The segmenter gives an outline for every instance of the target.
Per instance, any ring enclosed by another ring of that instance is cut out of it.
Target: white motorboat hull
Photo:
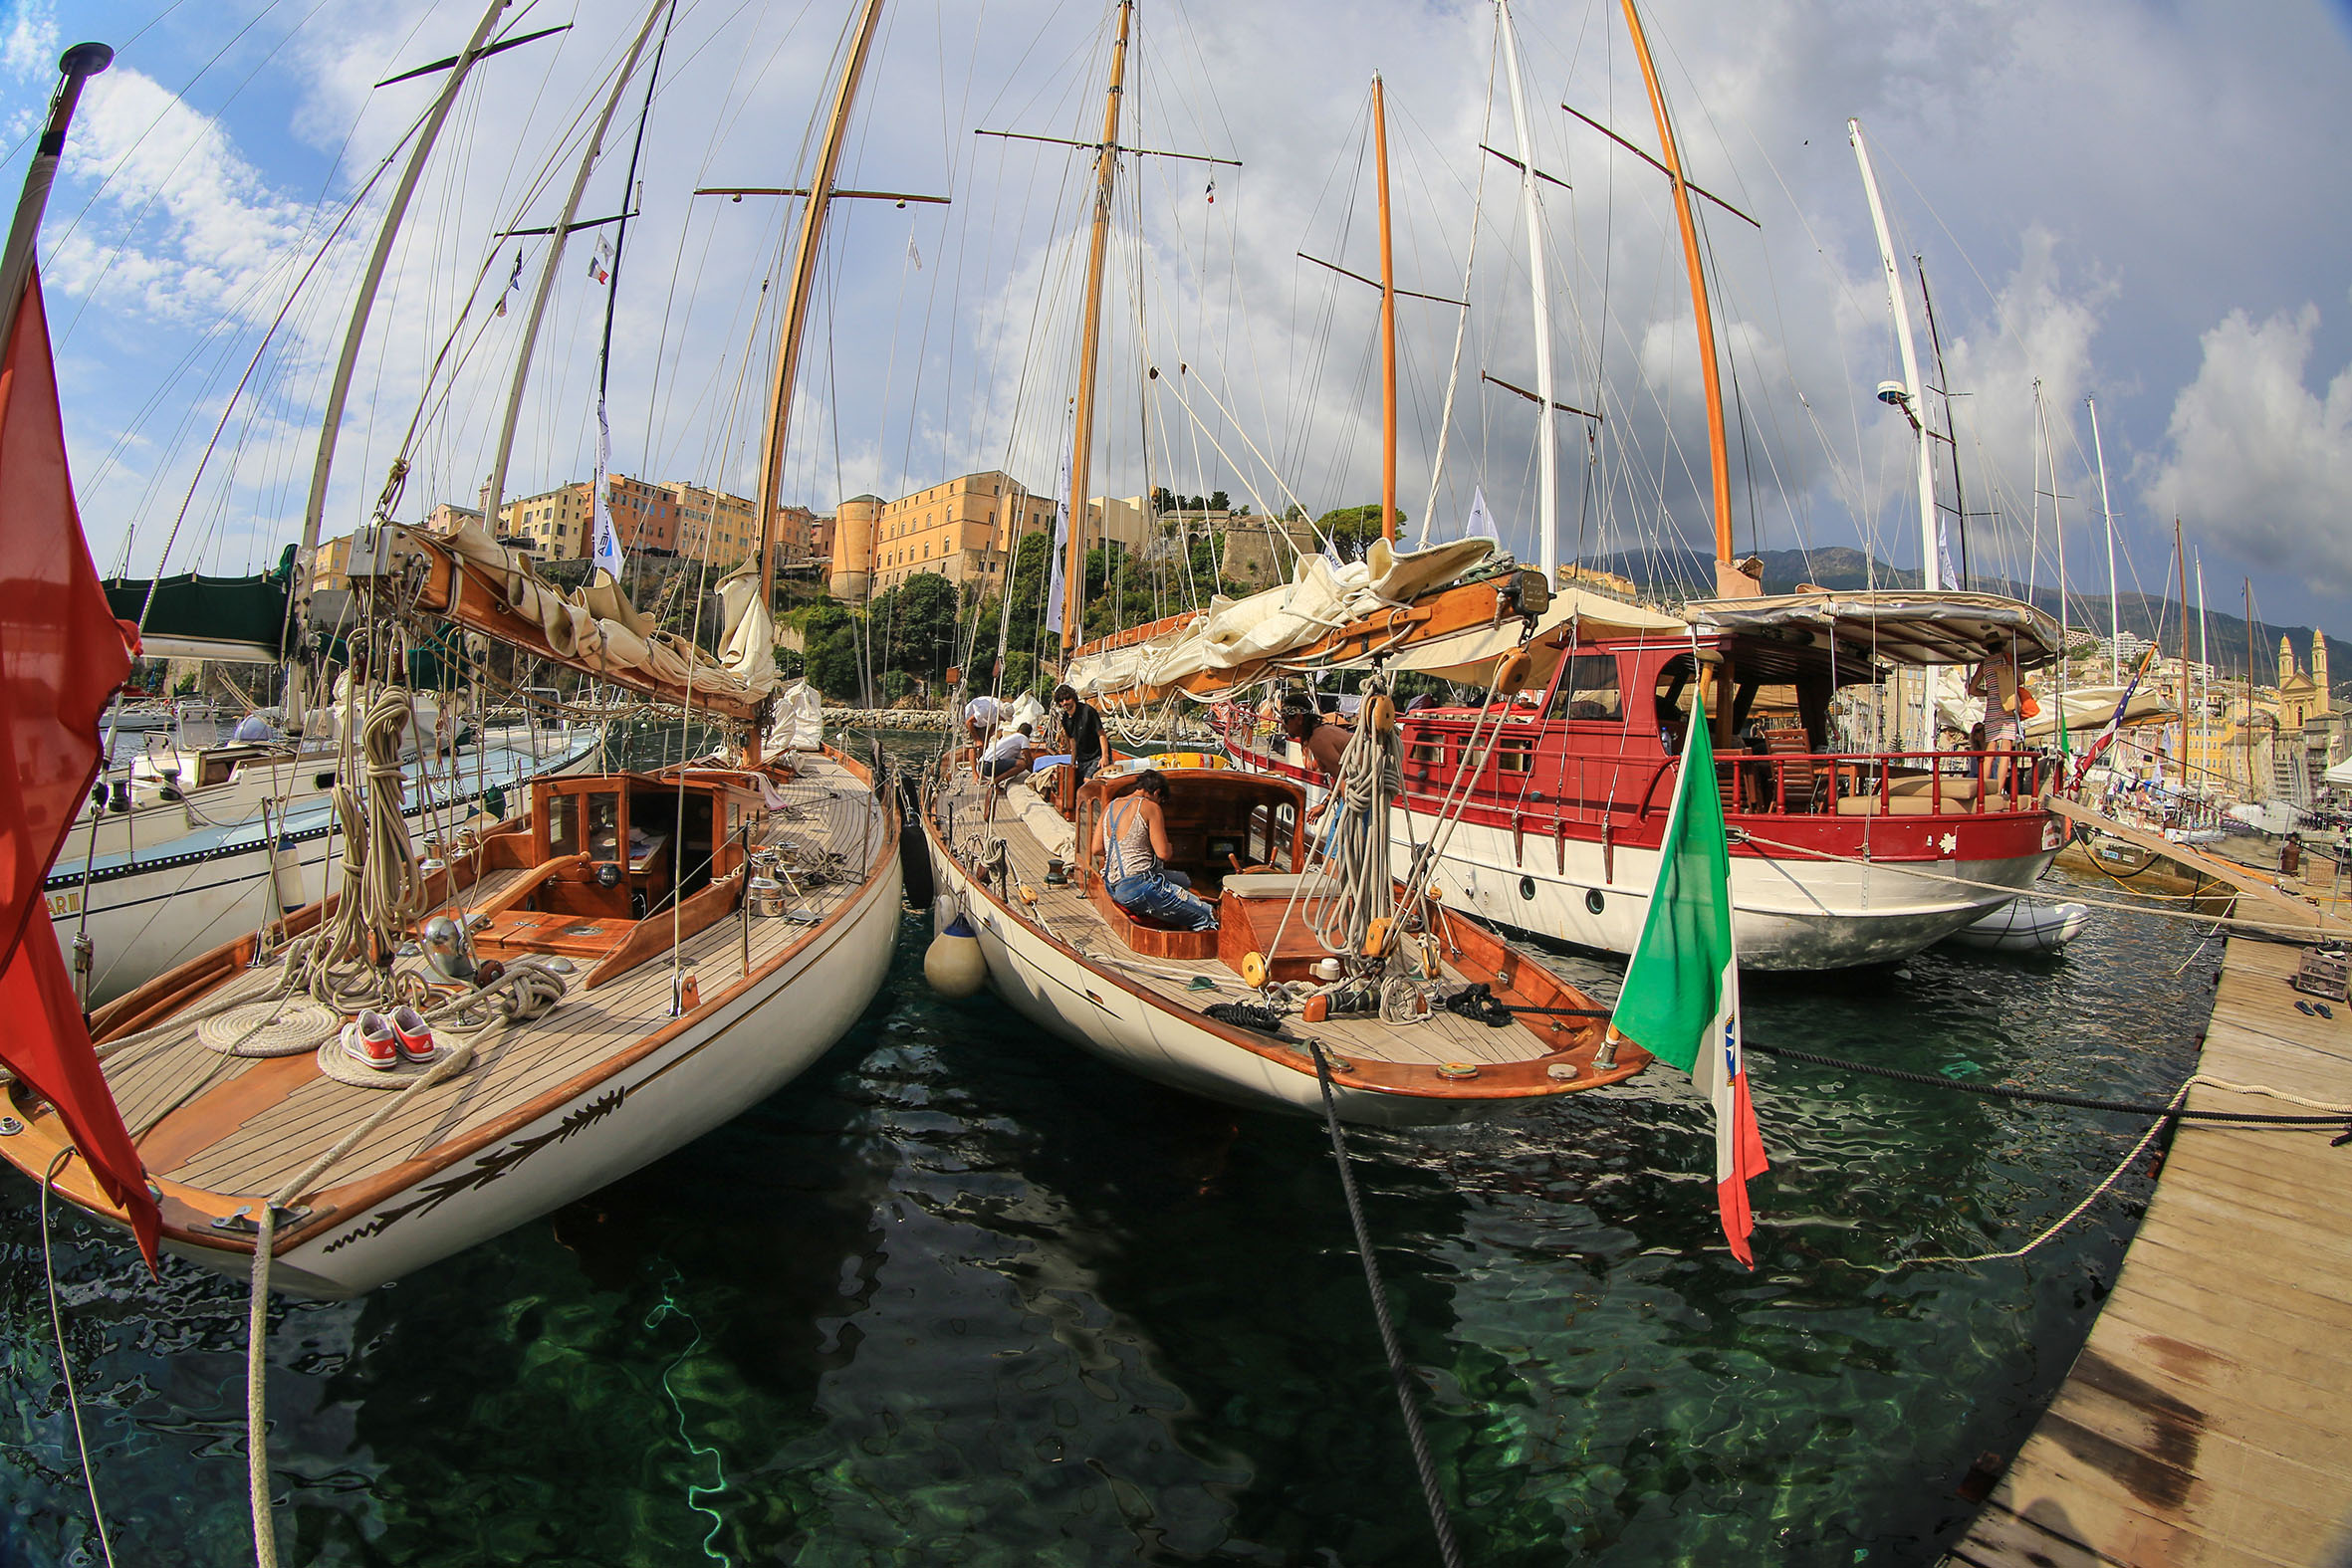
[[[594,1071],[527,1108],[527,1119],[502,1128],[468,1159],[319,1228],[318,1233],[279,1251],[272,1263],[272,1287],[290,1294],[332,1299],[353,1296],[522,1225],[661,1158],[783,1088],[838,1041],[877,994],[888,969],[897,936],[901,881],[895,835],[883,834],[890,846],[855,900],[769,971],[716,998],[621,1072]],[[217,1271],[244,1276],[251,1254],[166,1242],[167,1248]]]
[[[1947,940],[1954,945],[1995,952],[2024,954],[2056,952],[2081,932],[2091,916],[2089,906],[2078,903],[2038,905],[2019,900],[1957,931]]]
[[[2002,859],[1857,864],[1806,859],[1730,858],[1735,937],[1743,967],[1757,971],[1822,971],[1901,961],[2012,901],[2046,870],[2058,846],[2033,855]],[[1511,833],[1467,820],[1457,825],[1430,881],[1454,906],[1509,928],[1604,952],[1630,953],[1639,942],[1658,872],[1657,850],[1573,840],[1525,840],[1516,855]],[[1392,873],[1403,876],[1411,861],[1409,845],[1392,845]],[[1415,812],[1412,831],[1425,842],[1436,822]],[[2017,892],[1995,891],[1968,883],[1992,883]]]

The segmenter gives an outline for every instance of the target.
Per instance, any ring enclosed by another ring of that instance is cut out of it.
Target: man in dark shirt
[[[1100,767],[1104,756],[1101,721],[1098,711],[1080,701],[1073,688],[1065,684],[1057,687],[1053,695],[1054,704],[1060,715],[1062,728],[1069,747],[1077,781],[1081,785]]]

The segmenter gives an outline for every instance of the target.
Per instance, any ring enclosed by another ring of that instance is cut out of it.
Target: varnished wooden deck
[[[2352,1186],[2352,1148],[2330,1148],[2332,1128],[2249,1130],[2184,1123],[2122,1271],[2069,1377],[1950,1562],[1976,1568],[2225,1568],[2352,1563],[2352,1251],[2343,1240]],[[2352,1007],[2332,1003],[2333,1020],[2302,1014],[2286,982],[2300,959],[2296,948],[2236,939],[2229,949],[2199,1071],[2231,1082],[2263,1084],[2336,1104],[2352,1099]],[[2188,1102],[2195,1108],[2293,1113],[2292,1103],[2199,1087]]]
[[[1223,962],[1136,958],[1119,943],[1087,898],[1073,885],[1047,885],[1045,878],[1049,849],[1024,820],[1023,809],[1039,799],[1026,785],[1016,784],[998,803],[988,836],[1003,833],[1017,882],[1038,893],[1030,913],[1043,928],[1089,960],[1191,1012],[1221,1002],[1248,1002],[1256,995]],[[1434,1066],[1457,1062],[1501,1064],[1540,1059],[1552,1049],[1543,1037],[1525,1027],[1494,1028],[1453,1013],[1434,1013],[1412,1024],[1386,1024],[1375,1018],[1332,1017],[1314,1025],[1314,1033],[1327,1045],[1359,1059]],[[946,792],[961,850],[977,850],[972,840],[982,821],[982,788],[965,772]],[[1214,982],[1213,992],[1193,988],[1195,976]]]
[[[313,1053],[273,1058],[227,1057],[195,1041],[193,1026],[160,1034],[108,1059],[108,1078],[151,1177],[232,1197],[259,1197],[273,1191],[384,1103],[387,1090],[347,1086],[318,1072]],[[434,1089],[411,1095],[400,1111],[335,1165],[328,1190],[350,1188],[487,1126],[669,1025],[673,967],[694,975],[706,1000],[745,978],[745,921],[733,914],[681,943],[675,967],[667,950],[593,991],[583,988],[590,965],[583,962],[562,1002],[545,1017],[487,1040],[473,1066]],[[842,855],[842,873],[786,901],[797,918],[749,921],[749,972],[761,969],[852,899],[895,827],[878,819],[867,788],[829,757],[796,758],[799,776],[786,789],[787,811],[768,818],[756,843],[808,840]],[[493,871],[449,909],[455,912],[487,902],[525,872]],[[267,967],[235,982],[263,993],[278,971]]]

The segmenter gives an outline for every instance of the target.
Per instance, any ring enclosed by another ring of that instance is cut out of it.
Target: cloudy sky
[[[1922,559],[1909,426],[1871,394],[1900,371],[1882,270],[1845,121],[1867,128],[1920,341],[1933,424],[1952,413],[1956,454],[1937,451],[1942,504],[1965,503],[1974,570],[2105,588],[2106,556],[2087,396],[2095,397],[2124,588],[2163,591],[2177,513],[2222,606],[2250,575],[2259,614],[2352,630],[2352,192],[2337,167],[2352,100],[2352,18],[2343,4],[1964,0],[1928,8],[1848,0],[1649,0],[1644,11],[1692,178],[1747,217],[1699,202],[1718,335],[1735,397],[1727,427],[1739,549],[1861,545],[1904,566]],[[1122,141],[1241,165],[1145,156],[1121,180],[1107,297],[1096,494],[1156,484],[1319,511],[1378,495],[1376,294],[1296,254],[1376,271],[1368,83],[1385,75],[1399,287],[1454,300],[1400,302],[1403,509],[1454,530],[1479,490],[1523,557],[1540,554],[1533,406],[1482,376],[1531,388],[1537,375],[1528,224],[1515,167],[1520,146],[1491,3],[1142,1]],[[383,203],[438,79],[372,84],[457,51],[485,0],[7,0],[0,114],[14,188],[63,44],[96,37],[119,56],[88,92],[44,230],[43,260],[78,482],[100,565],[239,571],[298,535],[328,383]],[[1042,490],[1057,483],[1072,378],[1088,169],[1082,152],[974,130],[1097,139],[1114,13],[1102,0],[894,0],[855,114],[843,185],[953,197],[952,206],[845,203],[829,238],[794,419],[786,497],[820,506],[998,466]],[[507,491],[526,494],[590,472],[602,314],[616,304],[608,402],[616,470],[750,488],[790,201],[693,196],[695,186],[800,184],[848,20],[843,0],[681,0],[660,65],[615,295],[588,275],[600,229],[576,234],[561,261],[523,398]],[[325,512],[330,535],[362,522],[401,454],[410,467],[395,517],[473,494],[487,475],[546,239],[496,236],[552,222],[646,0],[526,0],[500,18],[501,35],[572,26],[479,66],[423,174],[359,355]],[[1664,180],[1559,108],[1565,102],[1646,150],[1660,143],[1615,0],[1552,0],[1514,8],[1531,159],[1543,171],[1538,232],[1557,400],[1601,416],[1560,415],[1555,539],[1562,560],[1656,544],[1710,548],[1707,431],[1690,295]],[[582,218],[619,213],[646,74],[639,70],[588,184]],[[1941,373],[1920,311],[1916,254],[1933,290]]]

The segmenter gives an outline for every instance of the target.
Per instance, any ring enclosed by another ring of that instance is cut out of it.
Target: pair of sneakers
[[[403,1005],[387,1014],[364,1009],[343,1027],[342,1049],[353,1059],[375,1070],[389,1071],[404,1063],[424,1063],[433,1060],[436,1049],[431,1029],[413,1007]]]

